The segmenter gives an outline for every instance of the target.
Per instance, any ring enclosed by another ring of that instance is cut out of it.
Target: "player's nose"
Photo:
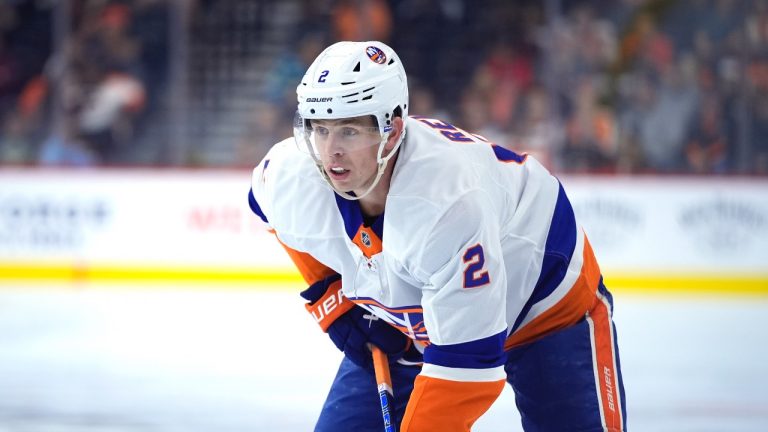
[[[332,132],[325,141],[324,149],[325,153],[329,156],[339,156],[345,153],[344,147],[341,144],[341,140],[339,139]]]

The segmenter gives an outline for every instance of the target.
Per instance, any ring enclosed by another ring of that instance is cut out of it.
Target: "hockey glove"
[[[361,307],[357,306],[342,294],[340,275],[334,274],[312,285],[301,293],[302,297],[310,302],[304,306],[308,311],[329,336],[338,349],[344,352],[346,356],[356,364],[372,371],[372,357],[367,344],[372,344],[378,347],[388,355],[391,361],[401,357],[410,345],[410,339],[393,327]]]

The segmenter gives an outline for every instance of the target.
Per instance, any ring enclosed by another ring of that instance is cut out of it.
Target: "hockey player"
[[[408,116],[408,94],[405,70],[394,50],[380,42],[337,42],[319,55],[297,87],[298,106],[293,137],[276,144],[254,170],[249,201],[251,208],[272,228],[310,285],[303,293],[309,311],[345,355],[317,423],[316,431],[371,431],[383,428],[368,344],[377,345],[388,354],[397,403],[394,409],[402,431],[467,431],[498,397],[507,381],[513,386],[524,429],[540,431],[620,431],[625,429],[625,404],[610,294],[605,287],[594,254],[559,181],[529,155],[518,154],[441,120]]]

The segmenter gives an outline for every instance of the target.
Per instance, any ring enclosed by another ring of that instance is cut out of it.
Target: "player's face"
[[[373,119],[367,116],[348,119],[334,120],[311,120],[315,147],[321,160],[324,169],[334,186],[339,190],[360,193],[364,192],[373,180],[377,172],[377,151],[382,138],[378,129],[374,124]]]

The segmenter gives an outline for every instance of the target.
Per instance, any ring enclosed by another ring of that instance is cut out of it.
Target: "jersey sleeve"
[[[487,214],[494,212],[482,191],[472,191],[461,197],[439,218],[425,239],[420,262],[420,271],[431,276],[422,291],[422,305],[430,343],[424,350],[424,367],[416,380],[414,390],[409,401],[402,427],[403,431],[469,431],[472,425],[492,404],[502,391],[505,381],[503,345],[507,335],[506,314],[506,285],[498,223]]]
[[[263,160],[253,169],[251,180],[251,187],[248,193],[248,203],[251,211],[261,219],[265,223],[272,228],[266,210],[268,211],[270,208],[272,189],[268,183],[267,173],[271,160],[270,154],[275,151],[274,147],[267,154]]]
[[[284,185],[279,185],[280,166],[285,158],[285,147],[290,144],[284,141],[275,145],[258,165],[253,170],[250,189],[248,195],[248,204],[253,213],[269,226],[277,240],[286,251],[308,285],[312,285],[336,272],[326,266],[309,254],[295,249],[285,244],[278,236],[274,224],[270,222],[274,212],[274,198],[279,194],[285,194]]]
[[[250,208],[252,212],[260,218],[264,223],[268,224],[269,222],[266,217],[266,216],[258,203],[255,198],[253,193],[253,189],[251,188],[248,194],[248,203]]]
[[[337,272],[321,263],[309,254],[305,252],[301,252],[291,248],[278,239],[277,239],[286,251],[291,259],[294,263],[307,284],[311,285]]]

